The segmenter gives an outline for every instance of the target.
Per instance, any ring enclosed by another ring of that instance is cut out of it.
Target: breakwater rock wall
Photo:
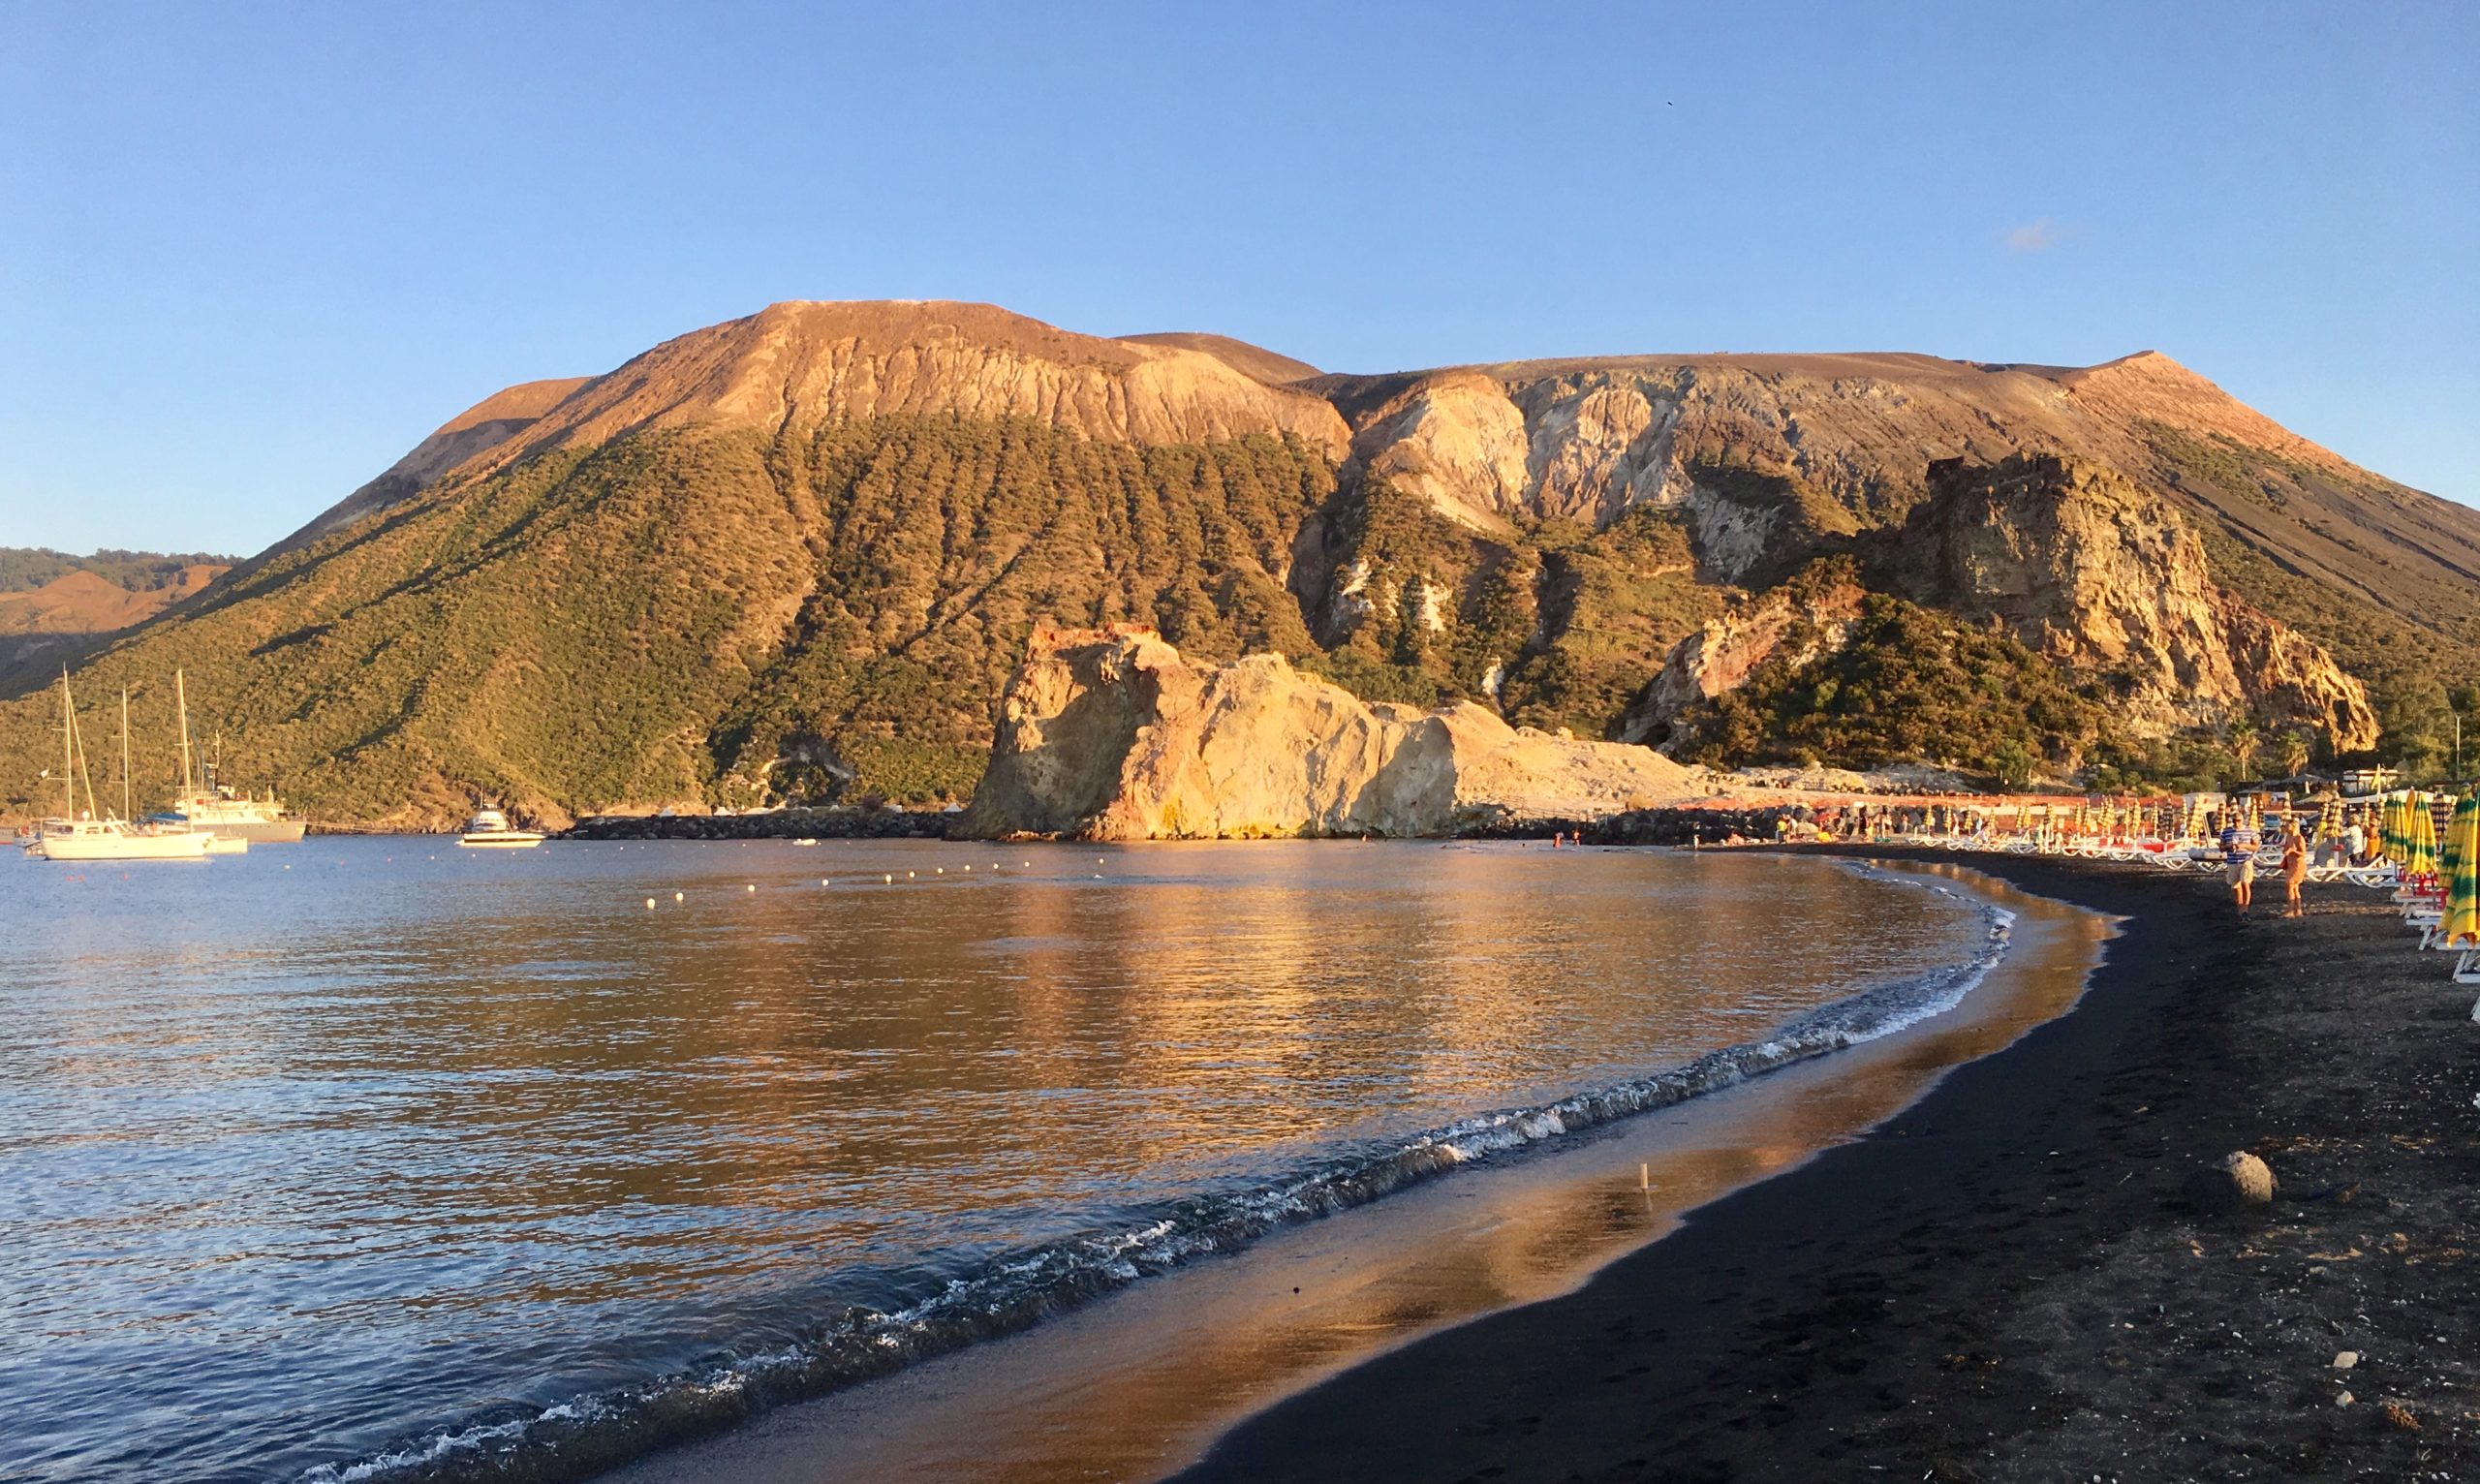
[[[1630,811],[1596,820],[1583,827],[1582,837],[1588,844],[1636,846],[1716,844],[1736,836],[1743,840],[1771,842],[1781,838],[1785,820],[1796,826],[1814,825],[1816,811],[1807,804],[1778,804],[1752,807],[1674,807]]]
[[[1371,835],[1403,837],[1520,831],[1538,821],[1592,819],[1711,792],[1709,776],[1640,746],[1575,740],[1512,727],[1487,708],[1463,702],[1434,711],[1360,700],[1340,687],[1298,673],[1281,655],[1255,655],[1227,665],[1193,664],[1147,630],[1038,633],[1029,658],[1006,690],[991,763],[971,805],[949,833],[970,839],[1028,835],[1107,840]]]
[[[955,817],[942,812],[820,808],[776,810],[761,814],[676,816],[607,816],[589,818],[564,833],[564,838],[593,840],[848,839],[940,838]]]

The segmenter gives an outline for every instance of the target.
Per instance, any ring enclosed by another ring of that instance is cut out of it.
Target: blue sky
[[[1211,328],[1345,371],[1563,354],[1719,350],[1914,350],[1971,358],[2082,363],[2159,348],[2301,432],[2406,482],[2480,504],[2480,7],[2461,4],[623,6],[128,6],[16,0],[0,23],[0,544],[257,550],[349,491],[460,409],[509,382],[604,370],[663,338],[785,298],[985,298],[1081,331]]]

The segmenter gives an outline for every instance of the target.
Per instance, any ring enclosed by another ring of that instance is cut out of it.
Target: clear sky
[[[984,298],[1084,332],[1215,329],[1343,371],[1563,354],[1720,350],[1911,350],[1980,359],[2086,363],[2159,348],[2304,434],[2407,483],[2480,502],[2480,4],[1417,4],[148,5],[15,0],[0,9],[0,543],[255,551],[342,496],[465,406],[516,380],[603,371],[666,337],[787,298]]]

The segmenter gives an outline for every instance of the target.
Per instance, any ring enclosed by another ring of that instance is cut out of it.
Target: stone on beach
[[[2270,1206],[2278,1186],[2270,1168],[2256,1156],[2240,1150],[2190,1174],[2182,1186],[2182,1194],[2189,1206],[2205,1216],[2227,1216],[2247,1209]]]

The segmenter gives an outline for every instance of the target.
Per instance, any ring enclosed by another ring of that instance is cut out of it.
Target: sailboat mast
[[[82,728],[77,727],[73,702],[70,715],[72,732],[75,742],[76,767],[87,799],[87,817],[93,819],[99,813],[99,805],[93,789],[89,762],[83,748]],[[64,676],[64,696],[68,694],[66,678]]]
[[[77,813],[75,801],[75,780],[76,770],[72,726],[72,702],[67,670],[64,666],[63,677],[63,729],[64,762],[62,777],[64,792],[64,819],[74,820]]]
[[[182,808],[185,812],[189,807],[188,801],[194,790],[191,747],[186,715],[185,683],[182,671],[176,668],[176,695],[179,708],[182,767]]]
[[[123,805],[122,819],[126,821],[133,819],[130,742],[129,735],[128,692],[125,686],[121,693],[120,733]]]

